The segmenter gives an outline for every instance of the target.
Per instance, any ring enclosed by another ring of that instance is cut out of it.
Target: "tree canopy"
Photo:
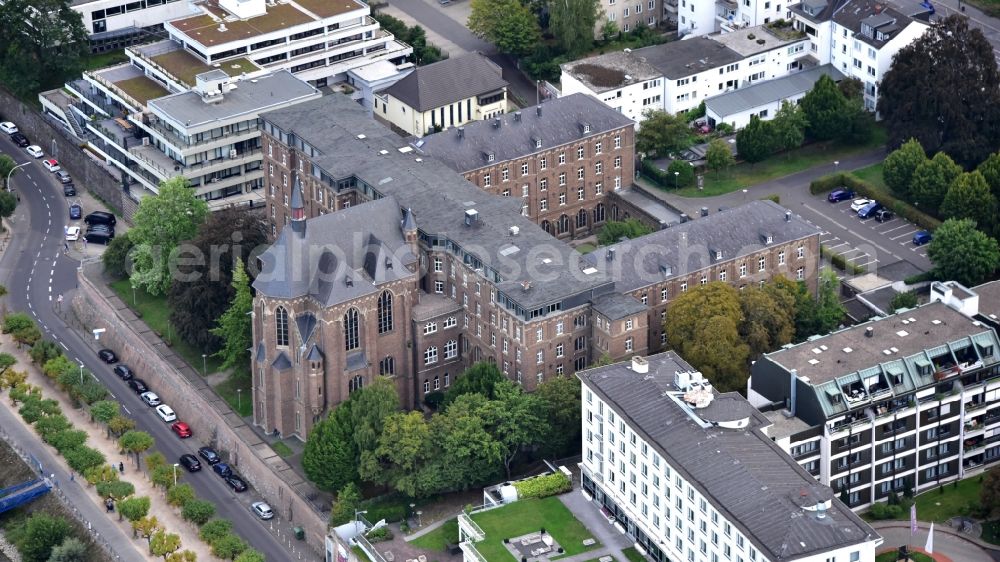
[[[828,75],[823,75],[814,85],[812,89],[800,100],[800,106],[808,123],[807,134],[817,140],[829,140],[842,137],[849,129],[848,102],[835,83]]]
[[[332,492],[340,491],[344,486],[358,478],[357,467],[358,453],[351,434],[352,430],[350,409],[352,405],[350,400],[341,404],[324,419],[315,424],[309,434],[304,450],[302,464],[307,477],[321,489]]]
[[[752,164],[766,159],[773,151],[773,144],[775,140],[774,125],[769,121],[764,121],[754,114],[746,126],[738,131],[736,137],[737,151],[742,159]]]
[[[641,222],[638,219],[630,218],[623,221],[607,221],[598,233],[598,241],[600,245],[609,245],[617,243],[623,238],[633,239],[643,236],[652,232],[652,229]]]
[[[0,36],[0,80],[19,96],[25,98],[44,90],[59,87],[68,79],[78,76],[82,68],[82,59],[87,53],[89,45],[81,14],[72,8],[69,0],[7,0],[0,4],[0,26],[4,31]]]
[[[241,260],[237,258],[238,262],[234,269],[232,277],[232,286],[235,293],[229,307],[218,320],[218,325],[210,331],[223,340],[223,346],[215,355],[223,359],[223,368],[235,368],[244,370],[249,368],[250,358],[247,349],[252,348],[252,319],[250,315],[253,305],[253,299],[249,284],[249,278]]]
[[[34,512],[22,525],[9,532],[8,537],[17,547],[22,559],[26,562],[46,562],[52,554],[53,549],[57,547],[71,535],[71,526],[63,517],[51,515],[41,512]]]
[[[488,399],[492,399],[495,384],[505,379],[504,375],[495,364],[487,362],[480,362],[471,366],[458,376],[448,389],[442,402],[442,407],[446,407],[461,395],[472,393],[479,393]]]
[[[726,141],[722,139],[714,139],[710,141],[705,155],[707,167],[717,173],[721,171],[727,170],[735,163],[735,159]]]
[[[520,57],[529,54],[541,40],[540,26],[536,17],[520,0],[472,0],[470,16],[467,24],[469,29],[480,38],[496,45],[500,52]]]
[[[899,197],[908,198],[911,191],[911,183],[917,168],[928,160],[923,148],[918,140],[911,138],[887,156],[883,164],[883,179],[887,186]]]
[[[785,100],[775,115],[772,121],[772,128],[774,149],[780,151],[787,151],[799,147],[805,139],[805,132],[809,125],[808,120],[800,105],[791,103]]]
[[[974,221],[967,219],[949,219],[936,229],[928,250],[928,256],[934,266],[935,275],[940,279],[956,280],[969,288],[987,280],[1000,265],[1000,249],[996,240],[977,229]]]
[[[635,136],[636,150],[648,154],[655,154],[662,157],[667,156],[670,152],[682,150],[690,147],[693,141],[693,132],[682,116],[678,116],[661,110],[647,110],[644,114],[644,118]]]
[[[593,46],[594,30],[601,9],[598,0],[549,0],[548,4],[549,16],[549,31],[564,51],[572,56],[586,51]]]
[[[962,174],[956,178],[947,191],[940,208],[940,215],[944,218],[968,218],[985,227],[994,226],[997,219],[997,198],[991,193],[990,188],[982,174],[978,170]]]
[[[949,188],[962,172],[962,168],[958,165],[944,152],[938,152],[932,159],[924,161],[916,168],[911,181],[911,196],[920,208],[928,212],[936,213],[942,203]]]

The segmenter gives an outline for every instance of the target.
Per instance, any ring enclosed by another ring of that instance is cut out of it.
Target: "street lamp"
[[[839,169],[839,161],[834,161],[835,170],[835,174]]]
[[[53,157],[57,157],[57,149],[56,140],[53,138],[51,142],[51,153]]]
[[[7,192],[11,192],[9,184],[11,176],[15,170],[26,166],[32,163],[29,161],[15,166],[9,171],[5,182]]]
[[[409,504],[410,510],[410,517],[414,516],[415,514],[415,508],[416,504],[415,503],[411,503]]]
[[[742,193],[744,194],[744,202],[748,201],[747,200],[748,193],[748,189],[742,189]]]
[[[355,522],[359,522],[359,516],[363,514],[367,514],[369,512],[366,510],[357,510],[356,508],[355,512],[355,516],[354,518]]]
[[[130,287],[132,288],[133,296],[133,306],[135,307],[137,306],[136,301],[136,287],[137,286],[133,285]]]
[[[675,171],[674,173],[675,181],[675,188],[676,190],[679,186],[679,171]]]
[[[177,484],[177,468],[179,465],[178,463],[174,463],[173,466],[173,483],[175,487]]]
[[[423,511],[419,510],[416,512],[418,519],[418,527],[422,527],[422,522],[421,520],[422,512]]]
[[[203,362],[203,374],[207,376],[207,354],[202,354]]]
[[[238,411],[241,411],[241,395],[242,389],[237,389],[238,401]]]
[[[79,363],[80,375],[80,381],[81,387],[83,384],[83,372],[84,366],[82,362]]]

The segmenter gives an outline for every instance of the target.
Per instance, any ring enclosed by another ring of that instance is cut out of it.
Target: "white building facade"
[[[70,3],[72,9],[80,13],[84,27],[88,34],[93,52],[101,52],[115,50],[139,41],[149,40],[144,36],[146,31],[161,31],[164,22],[192,14],[192,8],[187,0],[77,0]]]

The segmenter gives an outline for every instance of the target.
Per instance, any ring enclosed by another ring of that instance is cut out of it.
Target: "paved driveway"
[[[985,550],[974,543],[962,537],[945,532],[935,525],[934,538],[934,552],[947,556],[956,562],[994,562],[994,558]],[[885,540],[884,547],[897,547],[903,545],[908,545],[923,548],[926,542],[928,533],[927,524],[921,523],[916,535],[911,537],[908,523],[893,522],[891,527],[884,527],[878,524],[875,525],[876,529]]]

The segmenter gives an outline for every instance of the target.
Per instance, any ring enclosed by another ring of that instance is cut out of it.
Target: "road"
[[[18,163],[33,162],[14,175],[10,185],[19,192],[21,201],[13,218],[14,236],[0,263],[0,280],[9,289],[5,305],[11,310],[28,312],[33,316],[46,337],[61,344],[68,358],[86,366],[137,423],[137,428],[152,434],[158,448],[171,463],[185,453],[194,453],[202,444],[193,438],[182,441],[119,379],[95,355],[98,343],[87,335],[86,339],[68,326],[56,312],[54,303],[59,295],[66,294],[75,288],[78,262],[62,254],[64,225],[68,218],[68,208],[59,185],[52,174],[43,168],[40,160],[33,160],[4,135],[0,135],[0,151],[11,155]],[[270,525],[259,521],[249,512],[249,504],[260,499],[251,491],[236,495],[211,470],[203,470],[185,479],[195,488],[198,496],[215,503],[217,516],[232,521],[234,531],[270,560],[292,559],[292,554],[267,530]]]
[[[993,562],[995,558],[989,553],[972,542],[941,530],[939,526],[935,526],[933,546],[935,554],[941,554],[948,557],[955,562]],[[909,525],[906,523],[893,522],[872,525],[885,540],[883,547],[896,547],[904,545],[923,548],[926,543],[928,532],[928,524],[921,522],[917,534],[911,537]]]
[[[825,200],[825,195],[811,195],[808,187],[812,180],[838,171],[847,171],[865,167],[885,160],[885,151],[881,147],[869,152],[772,180],[748,187],[745,194],[742,190],[719,196],[702,198],[683,197],[655,188],[646,191],[693,217],[698,217],[703,206],[714,212],[720,207],[734,207],[752,199],[758,199],[775,194],[779,196],[781,204],[799,214],[823,232],[823,244],[829,246],[844,244],[837,252],[851,251],[847,257],[859,265],[867,265],[870,272],[902,261],[911,266],[904,269],[927,271],[932,267],[926,255],[926,247],[914,248],[907,237],[917,227],[907,228],[902,218],[883,225],[872,220],[862,221],[844,210],[846,204],[832,205]]]
[[[462,24],[442,12],[444,10],[457,8],[459,6],[441,6],[434,0],[389,0],[390,5],[406,13],[423,27],[443,37],[468,52],[480,51],[503,68],[503,76],[510,84],[510,91],[526,104],[531,105],[535,104],[536,94],[535,84],[521,72],[510,57],[497,53],[495,46],[478,38]]]

